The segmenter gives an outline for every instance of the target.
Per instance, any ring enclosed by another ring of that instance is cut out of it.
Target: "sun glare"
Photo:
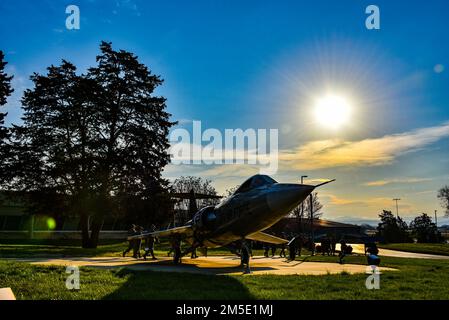
[[[340,127],[348,122],[350,117],[351,111],[350,105],[346,99],[340,96],[332,95],[328,95],[318,100],[315,107],[315,116],[317,121],[322,125],[331,128],[336,129]]]

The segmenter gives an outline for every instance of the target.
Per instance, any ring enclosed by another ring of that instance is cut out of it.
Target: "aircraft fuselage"
[[[204,246],[213,248],[214,247],[224,246],[232,242],[244,239],[247,236],[257,232],[262,231],[270,227],[281,219],[302,202],[313,191],[314,187],[306,185],[274,183],[270,185],[264,185],[245,192],[234,194],[223,202],[215,207],[201,210],[197,213],[192,221],[194,230],[194,241]],[[211,216],[209,225],[200,225],[198,222],[202,214],[206,218]]]

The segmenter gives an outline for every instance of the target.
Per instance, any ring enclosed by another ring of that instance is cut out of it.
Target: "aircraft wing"
[[[288,242],[289,241],[284,239],[262,232],[257,232],[250,235],[245,237],[245,238],[256,241],[273,244],[287,244]]]
[[[192,226],[188,225],[185,226],[177,227],[164,230],[155,231],[153,232],[143,233],[138,235],[130,236],[126,239],[128,240],[137,239],[141,239],[145,238],[149,236],[158,237],[170,237],[176,235],[181,235],[183,238],[193,236],[193,231]]]

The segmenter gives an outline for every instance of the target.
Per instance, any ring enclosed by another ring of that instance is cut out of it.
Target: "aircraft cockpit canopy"
[[[277,181],[266,175],[255,175],[244,182],[234,193],[234,194],[243,193],[262,186],[267,185],[271,185],[277,183]]]

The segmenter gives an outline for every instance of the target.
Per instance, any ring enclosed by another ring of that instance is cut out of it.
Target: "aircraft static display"
[[[150,237],[171,238],[174,249],[174,263],[180,263],[181,257],[199,248],[227,247],[236,254],[235,247],[231,244],[240,243],[241,249],[241,257],[250,255],[245,240],[251,240],[274,244],[285,244],[289,241],[263,232],[288,214],[309,196],[315,188],[335,180],[331,180],[317,185],[294,184],[288,183],[279,183],[267,175],[258,174],[248,179],[229,197],[216,206],[206,206],[195,213],[192,219],[182,226],[142,234],[128,237],[128,240]],[[188,249],[181,253],[180,247],[182,241],[188,243]]]

